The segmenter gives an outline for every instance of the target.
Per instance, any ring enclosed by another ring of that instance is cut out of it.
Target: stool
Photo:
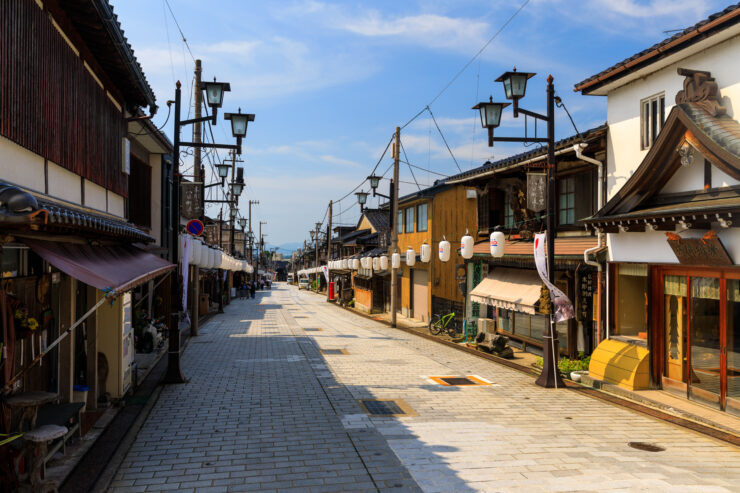
[[[44,481],[41,477],[41,470],[47,455],[47,444],[50,442],[67,434],[68,430],[65,426],[61,426],[51,424],[38,427],[24,434],[24,439],[29,445],[29,450],[32,446],[34,450],[30,450],[32,458],[32,465],[30,473],[30,485],[31,491],[44,493],[49,492],[57,493],[56,483],[53,481]]]

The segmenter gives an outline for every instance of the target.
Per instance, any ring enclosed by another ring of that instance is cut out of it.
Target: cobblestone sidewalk
[[[542,389],[521,373],[389,327],[326,304],[323,298],[280,285],[272,291],[259,293],[257,300],[234,301],[223,315],[212,319],[190,343],[184,355],[183,368],[190,384],[166,387],[113,482],[113,491],[413,491],[444,492],[498,491],[682,491],[715,492],[740,491],[740,452],[731,446],[681,428],[566,390]],[[403,399],[409,413],[406,417],[369,417],[357,402],[362,399]],[[493,384],[471,387],[444,387],[430,377],[470,375]],[[648,452],[629,447],[628,442],[657,444],[663,451]]]

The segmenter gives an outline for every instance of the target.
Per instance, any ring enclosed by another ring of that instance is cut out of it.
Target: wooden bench
[[[39,408],[36,420],[36,426],[39,427],[45,425],[54,425],[66,427],[68,431],[64,435],[60,437],[49,447],[43,461],[44,477],[46,473],[46,464],[60,448],[63,454],[66,453],[66,442],[76,434],[78,438],[81,438],[81,412],[85,403],[73,402],[62,404],[47,404]]]

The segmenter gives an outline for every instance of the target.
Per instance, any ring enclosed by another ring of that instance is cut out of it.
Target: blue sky
[[[255,112],[257,120],[250,125],[243,154],[247,187],[240,200],[240,213],[247,217],[247,199],[261,201],[251,212],[254,230],[262,219],[269,244],[300,242],[325,214],[329,199],[339,199],[358,185],[373,169],[394,130],[426,106],[522,4],[525,0],[314,1],[168,0],[194,56],[203,60],[203,78],[230,81],[232,91],[226,94],[223,111]],[[492,94],[496,100],[504,100],[500,84],[492,81],[511,67],[539,74],[529,82],[524,108],[544,112],[546,74],[554,75],[555,87],[582,132],[606,121],[605,98],[581,96],[573,91],[573,84],[671,35],[663,31],[684,28],[729,5],[727,0],[531,0],[487,48],[430,107],[463,171],[524,150],[519,145],[488,147],[477,114],[469,108]],[[154,123],[162,127],[167,116],[166,100],[174,98],[174,80],[185,84],[183,119],[186,114],[194,65],[164,0],[110,0],[161,106]],[[402,131],[402,143],[412,164],[447,176],[459,171],[426,112]],[[353,195],[334,205],[334,223],[355,224],[360,212]],[[517,135],[523,132],[523,119],[514,120],[508,110],[498,134]],[[559,111],[555,136],[561,138],[575,133],[563,110]],[[408,167],[401,166],[401,194],[417,190]],[[231,143],[230,129],[222,119],[213,130],[216,141]],[[423,188],[440,176],[415,168],[416,179]],[[392,164],[388,155],[377,168],[383,172]],[[172,119],[163,130],[172,137]],[[212,206],[207,213],[216,217],[219,210]],[[188,168],[189,158],[185,156],[183,170]]]

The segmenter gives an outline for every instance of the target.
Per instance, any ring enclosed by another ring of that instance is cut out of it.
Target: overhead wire
[[[463,172],[451,149],[434,116],[429,106],[427,106],[426,109],[429,113],[446,147],[457,167],[460,172]]]
[[[409,169],[411,173],[413,179],[419,191],[421,190],[421,188],[418,183],[415,176],[413,169],[409,164]],[[408,166],[408,157],[407,155],[404,147],[402,142],[401,140],[400,145],[401,149],[406,159],[406,163]]]

